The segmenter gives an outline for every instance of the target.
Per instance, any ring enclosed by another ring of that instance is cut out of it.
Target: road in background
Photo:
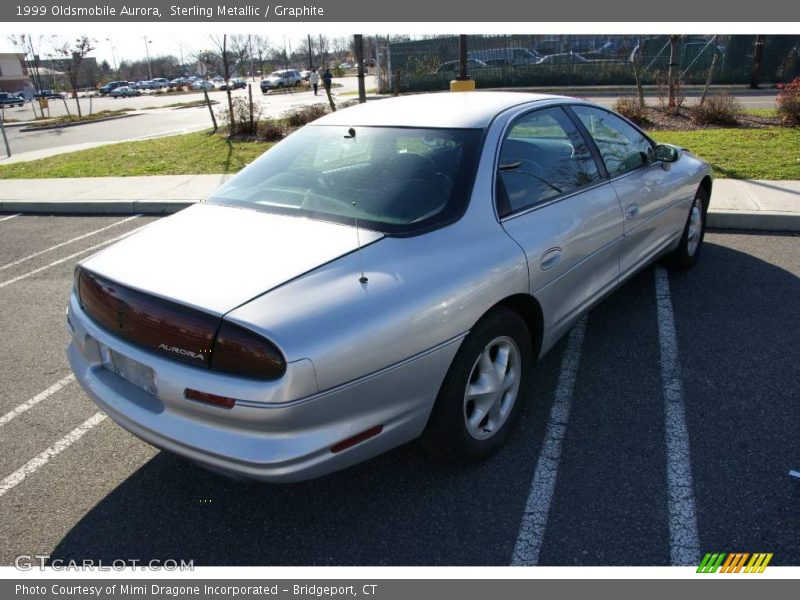
[[[647,268],[589,313],[578,365],[564,358],[564,340],[535,367],[535,386],[505,447],[487,462],[456,467],[431,458],[413,443],[348,470],[309,482],[284,486],[238,483],[210,473],[141,442],[108,419],[97,419],[98,409],[72,380],[63,349],[68,339],[64,313],[75,263],[94,247],[151,222],[151,218],[19,216],[0,222],[0,283],[24,277],[0,288],[0,418],[24,405],[28,407],[0,425],[4,451],[0,456],[0,564],[10,564],[17,554],[48,554],[60,559],[183,558],[201,565],[349,565],[506,565],[512,560],[553,403],[565,381],[572,395],[559,453],[548,457],[558,464],[553,494],[539,508],[548,515],[537,563],[548,565],[669,565],[671,555],[665,411],[654,268]],[[708,233],[700,262],[693,270],[668,275],[691,461],[700,551],[774,552],[773,565],[800,564],[800,490],[787,471],[800,465],[798,385],[800,357],[800,236]]]

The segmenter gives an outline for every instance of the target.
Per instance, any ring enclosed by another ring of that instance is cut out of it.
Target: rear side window
[[[497,191],[498,211],[501,216],[521,210],[574,191],[591,184],[600,179],[599,171],[590,150],[574,124],[561,108],[553,107],[528,113],[512,124],[501,146]]]
[[[600,109],[584,106],[573,106],[572,109],[587,129],[594,140],[602,157],[609,175],[614,176],[631,171],[649,163],[654,160],[654,152],[651,142],[633,126],[614,114]]]

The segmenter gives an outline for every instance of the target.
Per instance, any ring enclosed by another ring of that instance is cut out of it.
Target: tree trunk
[[[632,57],[632,64],[638,96],[640,108],[645,109],[645,100],[641,76],[640,51],[641,53],[640,46],[637,46]]]
[[[356,59],[358,64],[357,73],[358,83],[359,103],[366,103],[366,98],[364,66],[363,41],[363,35],[359,34],[354,34],[354,43]]]
[[[80,120],[82,117],[81,108],[80,106],[78,94],[77,90],[74,86],[73,89],[73,96],[75,100],[77,109],[78,117]]]
[[[325,82],[324,86],[329,103],[332,112],[336,112],[336,106],[332,97],[331,92],[331,86]]]
[[[756,35],[755,47],[752,66],[750,88],[755,89],[759,89],[761,66],[764,42],[764,35]]]
[[[710,64],[704,88],[698,105],[702,107],[705,101],[709,88],[711,84],[716,65],[718,58],[718,53],[715,52],[713,56],[711,64]]]
[[[680,37],[679,35],[670,35],[670,62],[668,72],[668,88],[669,92],[668,101],[668,108],[671,110],[676,108],[676,100],[677,74],[679,71],[679,63],[676,62],[677,58],[677,48]]]
[[[236,129],[235,117],[233,109],[232,98],[229,82],[230,82],[230,69],[227,52],[227,35],[223,33],[223,40],[222,53],[224,74],[229,111],[229,135],[233,135]]]

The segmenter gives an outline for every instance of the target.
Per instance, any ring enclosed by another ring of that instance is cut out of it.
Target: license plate
[[[135,386],[152,395],[157,397],[157,392],[154,371],[150,368],[113,350],[102,344],[98,343],[104,367]]]

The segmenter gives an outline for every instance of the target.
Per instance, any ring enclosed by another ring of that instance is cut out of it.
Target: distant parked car
[[[344,62],[339,65],[339,68],[345,70],[353,68],[353,66],[352,64],[348,62]]]
[[[271,89],[276,89],[295,86],[299,85],[302,80],[302,76],[299,71],[292,69],[282,70],[273,72],[260,82],[260,86],[263,93],[267,93]]]
[[[301,76],[304,81],[308,81],[311,74],[311,70],[305,69],[300,71]]]
[[[448,61],[440,65],[436,71],[436,73],[441,74],[456,75],[460,69],[460,60],[455,60],[453,61]],[[472,59],[467,59],[467,68],[469,72],[475,69],[487,68],[489,65],[480,60]]]
[[[234,78],[229,81],[220,85],[218,89],[224,90],[231,89],[231,90],[247,88],[247,84],[245,80],[241,78]]]
[[[586,63],[591,62],[580,54],[569,52],[571,53],[565,53],[553,54],[542,57],[536,64],[549,65],[569,64]]]
[[[200,91],[204,89],[209,90],[215,90],[215,84],[211,81],[197,80],[191,84],[191,89],[194,91]]]
[[[482,61],[491,66],[498,66],[502,65],[515,66],[521,66],[534,64],[541,58],[539,54],[526,48],[494,48],[496,49],[479,50],[473,51],[468,53],[468,58]]]
[[[5,92],[0,92],[0,106],[14,106],[14,105],[22,107],[25,101],[22,97],[18,95]]]
[[[34,93],[34,97],[40,98],[53,99],[64,99],[66,94],[59,92],[49,89],[45,89],[38,92]]]
[[[114,89],[118,87],[130,85],[128,81],[112,81],[99,88],[98,92],[102,95],[106,95],[110,93]]]
[[[165,78],[156,78],[152,80],[152,89],[158,89],[167,88],[169,84],[169,80]]]
[[[140,90],[130,86],[120,86],[122,87],[115,88],[110,94],[112,98],[126,97],[137,96],[141,96],[142,92]]]

